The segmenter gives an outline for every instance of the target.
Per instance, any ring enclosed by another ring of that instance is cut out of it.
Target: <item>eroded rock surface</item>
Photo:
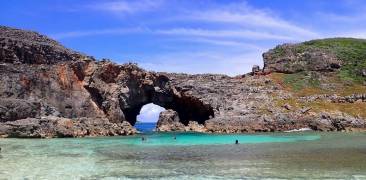
[[[75,60],[83,58],[83,55],[66,48],[54,40],[50,39],[43,35],[36,33],[38,32],[27,31],[0,26],[0,62],[13,63],[41,64],[53,64],[58,63],[64,61],[68,61]]]
[[[178,113],[175,111],[170,109],[168,110],[162,111],[159,115],[159,119],[157,123],[157,131],[185,131],[185,127],[180,121]]]
[[[335,54],[327,51],[316,49],[312,49],[305,52],[299,53],[300,46],[296,44],[284,44],[286,45],[281,45],[274,48],[263,54],[264,64],[264,70],[267,71],[272,72],[293,73],[303,71],[334,71],[340,68],[342,63],[336,56]]]
[[[136,129],[131,126],[128,122],[112,123],[106,118],[77,118],[71,119],[58,117],[48,116],[47,117],[37,118],[29,118],[12,121],[1,124],[0,129],[0,137],[4,137],[39,138],[62,137],[73,137],[96,136],[106,136],[127,135],[131,135],[136,133]]]

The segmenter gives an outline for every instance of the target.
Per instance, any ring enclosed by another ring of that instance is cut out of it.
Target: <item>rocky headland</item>
[[[234,77],[224,75],[208,74],[194,75],[146,71],[131,63],[119,65],[109,60],[96,60],[92,57],[68,49],[52,39],[34,32],[0,26],[0,137],[71,137],[129,135],[137,132],[133,126],[142,106],[149,103],[153,103],[168,109],[160,114],[157,131],[192,131],[220,133],[270,132],[307,128],[320,131],[361,131],[366,129],[366,40],[341,38],[317,40],[296,44],[287,44],[276,47],[263,54],[264,68],[254,67],[251,73]]]

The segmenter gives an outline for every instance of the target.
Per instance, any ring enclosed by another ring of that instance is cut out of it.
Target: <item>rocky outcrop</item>
[[[13,121],[2,123],[0,123],[0,136],[5,137],[38,138],[63,137],[73,137],[96,136],[104,136],[127,135],[131,135],[136,133],[136,130],[128,122],[114,123],[109,122],[109,120],[105,118],[82,118],[72,119],[56,117],[48,116],[49,117],[35,118],[29,118]]]
[[[73,120],[77,122],[81,118],[107,119],[109,123],[115,124],[116,131],[124,131],[124,126],[119,126],[120,123],[127,123],[134,125],[136,121],[136,117],[139,113],[142,106],[149,103],[154,103],[169,109],[173,109],[179,113],[181,123],[187,125],[191,119],[202,123],[214,113],[209,104],[203,104],[200,100],[193,96],[183,94],[172,86],[169,79],[165,74],[148,72],[131,63],[122,65],[118,65],[107,60],[98,61],[65,48],[56,42],[37,33],[2,27],[0,31],[5,44],[0,47],[3,56],[0,56],[0,81],[2,85],[0,89],[0,119],[3,124],[15,122],[19,124],[23,122],[30,126],[34,126],[23,119],[32,118],[33,123],[45,117],[54,116]],[[23,126],[12,126],[11,130],[16,131],[16,127],[24,130]],[[52,123],[57,120],[47,121],[42,120],[43,124]],[[29,51],[26,56],[23,56],[23,51]],[[84,132],[81,136],[90,134]],[[81,125],[87,121],[80,121]],[[5,134],[9,132],[8,127]],[[112,134],[122,134],[120,133],[108,133]]]
[[[306,106],[300,108],[283,101],[293,99],[306,102],[312,96],[297,97],[274,78],[269,72],[284,72],[288,73],[302,71],[333,71],[342,65],[330,54],[325,54],[315,50],[307,54],[297,54],[292,46],[285,45],[285,54],[279,55],[271,51],[265,54],[265,63],[264,72],[257,66],[253,68],[253,73],[236,77],[231,77],[224,75],[206,74],[196,75],[148,72],[131,63],[118,65],[108,60],[97,61],[92,58],[70,50],[50,39],[37,33],[1,27],[0,34],[2,44],[0,48],[0,118],[0,135],[4,137],[80,137],[85,136],[128,135],[136,133],[133,126],[143,105],[153,103],[168,109],[160,114],[157,130],[162,131],[192,131],[229,133],[285,131],[310,127],[315,130],[342,130],[352,128],[365,128],[364,119],[344,113],[330,122],[323,117],[323,113],[314,108]],[[343,96],[353,100],[347,103],[364,103],[364,96],[355,95],[351,97]],[[332,102],[329,98],[325,97],[327,101]]]
[[[13,121],[17,120],[18,119],[28,118],[32,118],[40,116],[40,113],[41,105],[39,102],[30,100],[28,101],[21,99],[15,99],[1,98],[0,101],[0,122]]]
[[[169,109],[169,110],[162,111],[159,115],[159,120],[158,118],[157,126],[156,130],[164,132],[165,131],[183,131],[185,130],[185,126],[180,122],[179,116],[177,112],[173,110]]]
[[[35,32],[16,29],[0,26],[0,62],[11,63],[43,64],[53,64],[61,62],[80,59],[87,58],[79,53],[75,52],[64,47],[57,42]]]
[[[312,129],[322,131],[365,131],[366,129],[366,124],[365,120],[347,115],[339,113],[338,114],[334,114],[324,113],[313,122],[310,126]]]
[[[328,71],[334,71],[338,69],[342,66],[342,61],[339,60],[334,53],[314,48],[313,49],[309,49],[305,52],[301,52],[301,44],[285,44],[276,47],[263,54],[264,64],[264,71],[269,72],[292,73],[304,71],[319,71],[323,72]]]
[[[157,123],[157,127],[156,130],[159,131],[163,132],[172,131],[185,131],[190,132],[188,131],[201,132],[207,132],[207,130],[204,124],[200,124],[196,121],[193,120],[188,122],[187,126],[183,124],[179,117],[179,115],[176,111],[169,109],[164,111],[163,111],[159,114],[159,118]]]

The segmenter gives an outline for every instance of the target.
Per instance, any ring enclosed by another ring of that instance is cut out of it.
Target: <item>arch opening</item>
[[[183,94],[176,95],[170,91],[166,91],[162,92],[151,89],[147,91],[142,92],[144,93],[139,92],[130,97],[126,99],[121,100],[121,102],[131,102],[126,106],[121,106],[125,118],[130,124],[134,126],[137,121],[143,121],[156,122],[158,121],[160,112],[169,109],[175,111],[179,117],[179,122],[186,126],[189,125],[189,121],[194,121],[200,124],[204,125],[205,121],[210,119],[214,117],[214,111],[212,107],[208,104],[206,104],[198,98],[191,96],[187,96]],[[151,116],[147,118],[143,113],[150,113]],[[146,119],[139,119],[144,118]]]
[[[161,112],[167,109],[153,103],[149,103],[149,104],[144,105],[141,109],[136,119],[137,119],[137,123],[141,122],[142,123],[155,123],[158,121],[160,112]]]
[[[153,103],[149,103],[147,104],[142,106],[142,107],[139,113],[136,117],[136,122],[134,126],[140,132],[149,132],[153,131],[156,127],[157,121],[158,121],[160,112],[165,111],[166,109]]]

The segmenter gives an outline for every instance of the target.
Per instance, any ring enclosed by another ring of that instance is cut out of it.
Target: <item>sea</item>
[[[0,139],[0,179],[104,179],[108,180],[121,179],[253,179],[366,179],[366,133],[326,132],[312,132],[314,131],[283,133],[235,134],[177,133],[179,132],[162,133],[154,132],[155,124],[149,123],[136,124],[141,133],[133,136],[72,138],[36,139]],[[234,144],[237,139],[240,144]]]

